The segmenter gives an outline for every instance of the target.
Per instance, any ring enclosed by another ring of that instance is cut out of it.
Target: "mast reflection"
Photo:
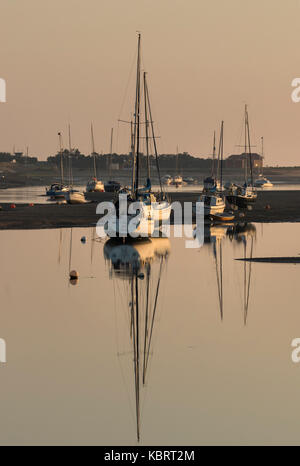
[[[141,391],[145,388],[150,357],[153,344],[153,337],[159,302],[159,296],[162,285],[162,279],[170,252],[170,243],[168,238],[150,238],[152,239],[132,241],[123,244],[118,241],[110,239],[104,244],[104,257],[108,261],[110,278],[114,281],[117,286],[121,304],[128,316],[128,322],[127,339],[129,337],[133,362],[136,434],[138,443],[140,441],[141,423]]]

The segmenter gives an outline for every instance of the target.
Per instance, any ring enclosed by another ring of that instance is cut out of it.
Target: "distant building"
[[[248,159],[249,155],[250,154],[241,153],[243,154],[235,155],[230,155],[224,162],[225,167],[228,168],[244,169],[245,167],[245,163],[247,162],[249,163]],[[252,153],[254,154],[251,154],[253,166],[254,169],[259,169],[263,167],[263,160],[262,156],[256,153]]]

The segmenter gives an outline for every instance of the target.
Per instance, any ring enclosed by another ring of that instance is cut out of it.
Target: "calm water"
[[[184,239],[157,240],[127,247],[93,240],[94,229],[27,231],[0,231],[1,261],[0,277],[1,289],[0,338],[5,339],[7,347],[7,364],[0,364],[0,441],[1,445],[20,444],[68,444],[135,445],[139,434],[141,445],[278,444],[299,444],[300,412],[299,402],[300,366],[291,362],[291,340],[300,336],[300,310],[299,265],[247,264],[233,259],[248,256],[297,256],[300,252],[300,224],[251,225],[233,232],[223,227],[206,229],[206,242],[201,249],[186,249]],[[69,269],[76,269],[80,276],[78,282],[69,284]],[[83,235],[87,237],[86,245],[79,241]]]
[[[0,203],[24,203],[47,204],[52,201],[48,199],[45,195],[45,187],[37,186],[32,187],[16,188],[4,189],[0,190]],[[175,190],[179,192],[201,192],[203,188],[203,185],[191,185],[189,186],[185,186],[176,189],[174,186],[165,186],[165,192],[174,192]],[[281,182],[283,183],[277,183],[271,188],[265,188],[264,190],[272,191],[289,190],[300,190],[300,184],[292,184]],[[85,191],[85,186],[75,186],[75,188],[81,191]],[[153,186],[153,190],[159,190],[159,186]],[[258,188],[258,192],[263,189]]]

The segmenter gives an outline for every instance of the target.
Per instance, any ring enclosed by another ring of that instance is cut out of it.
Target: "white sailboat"
[[[68,204],[82,204],[86,203],[86,200],[83,192],[79,192],[78,190],[74,190],[73,185],[73,177],[72,164],[72,160],[71,156],[73,151],[71,141],[71,129],[69,124],[69,184],[70,188],[64,195],[65,198]]]
[[[155,230],[156,222],[169,219],[171,211],[171,207],[162,187],[162,182],[160,172],[155,134],[146,75],[146,73],[143,74],[143,89],[141,79],[141,36],[139,33],[138,38],[137,73],[136,82],[136,94],[134,116],[134,125],[131,124],[131,148],[133,156],[132,183],[131,189],[127,198],[128,215],[126,228],[127,234],[134,236],[151,236]],[[144,99],[145,136],[147,155],[147,180],[145,187],[140,187],[141,170],[140,151],[141,127],[141,116],[142,90]],[[156,195],[152,192],[150,168],[150,154],[149,139],[151,138],[153,145],[160,188],[160,193]],[[124,226],[120,217],[119,201],[115,204],[117,216],[116,222],[114,222],[108,227],[107,232],[108,236],[116,237],[124,234]],[[136,213],[131,214],[130,205],[134,203],[138,214],[138,222],[133,222],[136,217]]]
[[[64,167],[63,154],[62,139],[62,135],[60,131],[58,134],[59,139],[60,167],[60,182],[51,183],[53,184],[48,188],[46,188],[46,195],[52,198],[56,199],[60,198],[64,198],[65,194],[70,190],[70,186],[67,186],[64,182]]]
[[[183,186],[183,179],[182,177],[179,173],[179,152],[178,147],[177,145],[176,156],[176,173],[172,180],[171,179],[171,184],[175,186],[177,188],[179,188]]]
[[[215,176],[214,170],[215,148],[215,134],[214,137],[213,162],[213,168],[212,175],[210,180],[206,179],[207,184],[204,187],[203,192],[200,196],[198,201],[204,203],[204,215],[208,216],[216,214],[221,214],[224,212],[226,205],[224,197],[222,193],[222,182],[223,172],[222,174],[223,166],[223,142],[224,122],[222,121],[221,125],[219,146],[218,155],[218,171],[216,179]],[[209,180],[211,182],[209,185]]]
[[[104,192],[104,186],[103,182],[97,179],[96,157],[94,138],[93,125],[94,124],[91,124],[91,135],[92,147],[93,167],[93,176],[88,182],[86,188],[86,192],[90,193],[91,192]]]
[[[105,259],[108,263],[110,277],[115,283],[115,287],[117,291],[114,295],[116,312],[118,318],[116,328],[118,332],[117,339],[117,349],[119,361],[122,370],[123,378],[130,400],[130,404],[134,406],[136,437],[139,443],[142,433],[142,417],[148,379],[148,370],[153,352],[156,332],[156,326],[161,308],[160,293],[163,286],[163,277],[166,270],[166,265],[170,252],[170,243],[168,238],[152,238],[142,241],[133,241],[125,244],[110,239],[105,243],[103,251]]]
[[[263,174],[263,167],[262,167],[258,177],[255,181],[254,183],[255,187],[265,188],[269,188],[273,187],[273,183],[270,182]],[[261,154],[262,152],[262,160],[264,160],[264,139],[262,136],[261,140],[262,146]]]

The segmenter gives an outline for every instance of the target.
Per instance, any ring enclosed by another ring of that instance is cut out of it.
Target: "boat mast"
[[[132,188],[132,192],[133,192],[135,181],[135,157],[134,153],[135,149],[135,133],[134,124],[131,120],[130,126],[131,130],[131,152],[133,159],[132,179],[132,185],[131,183]]]
[[[250,134],[249,121],[248,110],[246,105],[246,116],[247,128],[248,144],[249,158],[250,172],[251,186],[253,186],[253,167],[252,158],[251,145]]]
[[[144,108],[145,114],[145,124],[146,142],[146,146],[147,166],[147,186],[150,185],[150,170],[149,149],[149,131],[148,110],[147,94],[146,87],[146,72],[144,72],[143,74],[144,82],[143,80],[144,88],[144,104],[145,110]]]
[[[96,162],[96,158],[95,147],[94,136],[93,125],[91,122],[91,134],[92,150],[93,160],[94,176],[97,180]]]
[[[244,128],[245,134],[245,142],[244,153],[245,157],[244,161],[245,165],[245,181],[246,185],[248,181],[247,178],[247,166],[248,162],[247,155],[247,103],[245,106],[245,130]]]
[[[262,161],[261,171],[261,175],[263,175],[264,161],[264,137],[261,137],[261,155],[262,159],[261,163]]]
[[[220,135],[218,152],[218,156],[217,175],[217,183],[219,180],[220,184],[220,187],[222,187],[223,179],[223,135],[224,121],[222,121],[221,124]]]
[[[72,150],[71,137],[71,128],[69,123],[68,127],[69,143],[69,182],[70,186],[73,186],[72,166],[71,155]]]
[[[138,194],[139,180],[139,168],[140,162],[139,164],[140,138],[140,90],[141,86],[140,80],[141,56],[140,58],[141,40],[141,35],[139,32],[138,37],[138,45],[137,66],[136,89],[135,117],[135,161],[136,159],[135,168],[135,187],[134,185],[135,193],[136,198]]]
[[[113,155],[113,131],[114,131],[112,127],[111,129],[111,135],[110,146],[110,150],[109,167],[109,179],[111,179],[111,162]]]
[[[223,179],[223,155],[224,149],[223,151],[224,139],[224,121],[222,121],[221,126],[221,141],[220,158],[220,188],[222,191]]]
[[[152,115],[149,93],[147,81],[146,82],[146,94],[148,105],[148,109],[150,120],[151,131],[153,142],[155,156],[157,172],[159,180],[160,190],[163,194],[163,190],[161,176],[159,164],[158,153],[154,129],[154,125]]]
[[[60,132],[58,133],[59,139],[60,157],[60,163],[61,181],[61,185],[65,184],[64,183],[64,178],[63,161],[63,157],[62,140],[62,136]]]
[[[215,164],[216,148],[216,132],[214,131],[213,145],[212,164],[211,177],[214,178],[215,174]]]

